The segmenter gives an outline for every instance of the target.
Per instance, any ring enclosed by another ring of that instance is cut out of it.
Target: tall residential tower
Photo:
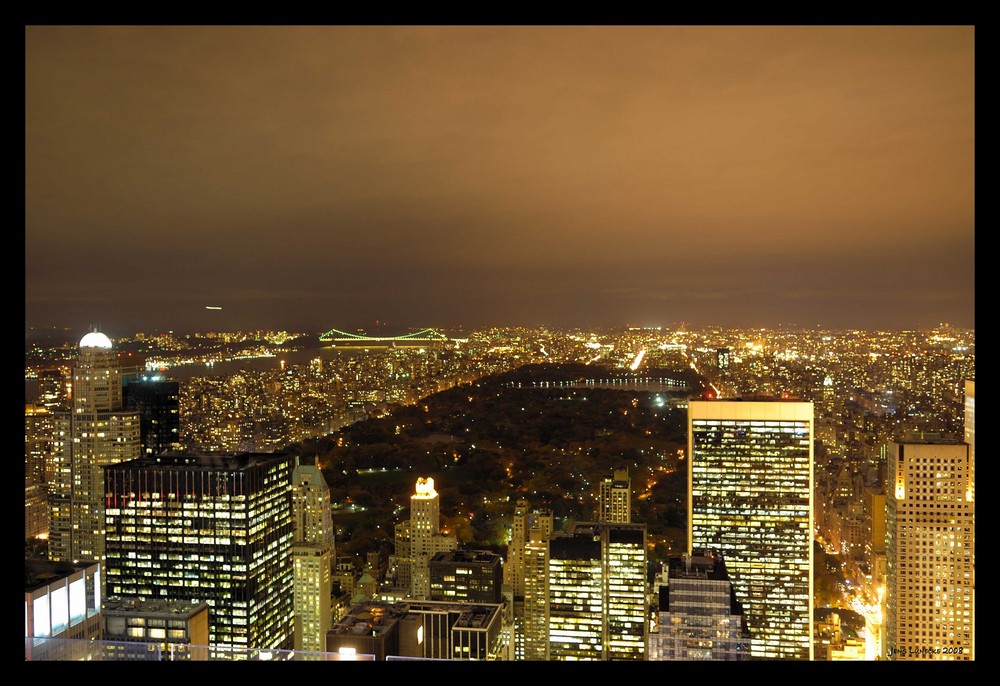
[[[102,333],[90,332],[81,339],[77,359],[72,370],[72,400],[69,412],[57,412],[53,414],[54,427],[52,447],[55,470],[49,493],[50,517],[49,558],[55,561],[104,561],[105,512],[104,468],[140,457],[140,421],[138,412],[124,410],[121,371],[110,339]]]
[[[325,651],[326,632],[332,627],[331,593],[333,568],[336,561],[331,502],[329,489],[318,466],[300,460],[292,472],[292,515],[294,531],[291,551],[292,555],[294,600],[294,646],[295,650]]]
[[[975,509],[972,472],[972,449],[968,443],[939,439],[931,441],[913,441],[890,444],[888,469],[889,479],[886,519],[886,587],[885,640],[882,647],[883,658],[894,660],[974,660],[975,565],[974,520]]]
[[[600,483],[598,521],[613,523],[631,523],[631,488],[629,474],[627,468],[613,470],[613,476],[604,478]]]

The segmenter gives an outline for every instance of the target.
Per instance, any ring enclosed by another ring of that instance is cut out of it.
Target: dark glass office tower
[[[107,503],[107,560],[105,568],[108,595],[152,599],[204,601],[210,606],[210,641],[222,658],[229,647],[237,658],[255,649],[291,648],[293,635],[293,575],[291,549],[293,534],[291,484],[294,456],[281,454],[222,454],[198,456],[167,453],[121,463],[106,469]]]
[[[169,451],[179,449],[179,381],[143,376],[127,383],[123,390],[123,399],[126,409],[138,412],[140,424],[140,439],[142,455],[157,455]]]

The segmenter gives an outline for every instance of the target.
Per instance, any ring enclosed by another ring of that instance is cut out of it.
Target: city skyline
[[[510,325],[584,326],[637,325],[822,326],[836,328],[974,327],[974,26],[27,26],[25,30],[25,326],[97,327],[113,336],[144,329],[241,330],[266,328],[324,332],[327,328]]]

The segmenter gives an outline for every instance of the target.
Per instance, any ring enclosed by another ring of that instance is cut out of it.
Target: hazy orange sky
[[[26,326],[99,326],[113,336],[137,330],[282,328],[303,331],[372,326],[377,319],[398,327],[516,324],[556,326],[710,324],[734,326],[919,327],[943,322],[974,328],[974,26],[402,26],[398,27],[242,26],[27,26],[25,32],[25,246]]]

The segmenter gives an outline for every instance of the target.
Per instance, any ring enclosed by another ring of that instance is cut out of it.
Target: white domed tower
[[[122,387],[121,374],[111,340],[104,334],[95,331],[87,334],[80,341],[77,361],[73,368],[72,387],[72,404],[75,415],[90,415],[99,411],[108,411],[122,408]]]
[[[139,412],[124,411],[121,372],[111,340],[103,333],[92,331],[80,340],[78,356],[72,372],[72,400],[70,412],[57,413],[55,435],[53,441],[53,457],[57,466],[56,477],[50,492],[49,558],[53,560],[80,560],[103,561],[105,500],[104,467],[141,456]]]

